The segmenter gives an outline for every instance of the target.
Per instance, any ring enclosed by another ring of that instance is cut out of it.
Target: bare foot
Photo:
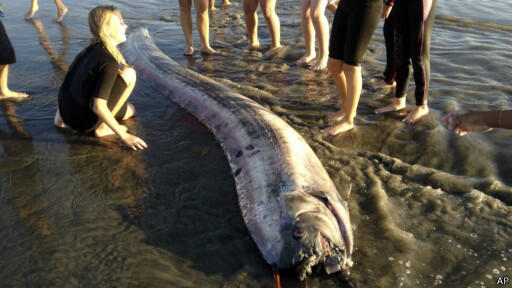
[[[330,112],[326,115],[325,120],[326,121],[328,122],[333,121],[340,121],[344,118],[345,114],[343,110],[340,110],[336,112]]]
[[[68,8],[67,7],[63,7],[63,9],[58,11],[58,16],[56,20],[57,22],[61,22],[66,14],[67,14],[68,10]]]
[[[224,7],[228,7],[232,5],[234,5],[228,0],[223,0],[223,5]]]
[[[263,57],[268,57],[277,53],[284,47],[282,46],[278,45],[280,46],[272,47],[264,53]]]
[[[255,42],[249,44],[247,48],[249,50],[257,50],[260,46],[260,45],[259,41],[255,41]]]
[[[312,54],[310,55],[305,55],[295,62],[297,64],[295,65],[307,64],[313,60],[316,56],[316,54]]]
[[[412,124],[414,123],[421,118],[425,116],[429,113],[429,110],[427,105],[422,105],[420,106],[416,106],[402,121],[408,124]]]
[[[371,86],[376,89],[385,88],[392,88],[396,87],[396,81],[393,81],[392,85],[383,80],[385,79],[381,79],[379,80],[371,83]]]
[[[341,122],[336,124],[322,130],[322,133],[329,135],[336,135],[340,133],[348,131],[354,128],[353,122],[343,121]]]
[[[376,114],[379,114],[389,112],[402,110],[406,108],[406,97],[401,97],[403,98],[395,98],[391,104],[374,110],[375,115]]]
[[[36,13],[38,9],[38,5],[37,4],[35,5],[25,14],[24,18],[27,20],[28,20],[32,19],[34,14]]]
[[[58,108],[54,118],[54,125],[60,128],[65,128],[67,127],[63,120],[62,119],[59,111]]]
[[[183,54],[185,56],[192,56],[194,53],[194,48],[191,46],[187,47],[187,48]]]
[[[115,134],[115,132],[109,127],[106,124],[102,123],[95,130],[95,136],[99,138],[102,137]],[[128,130],[126,126],[124,125],[119,125],[122,131],[126,132]]]
[[[326,69],[327,65],[328,58],[326,57],[324,58],[317,58],[315,62],[310,68],[310,70],[315,71],[320,71]]]
[[[14,98],[19,99],[27,98],[29,96],[27,93],[21,92],[12,91],[8,89],[5,90],[1,92],[0,93],[0,99]]]
[[[217,51],[209,46],[205,47],[201,47],[200,49],[200,53],[204,54],[208,54],[210,55],[212,54],[216,54],[217,52]]]
[[[334,14],[335,14],[336,10],[337,10],[337,6],[334,2],[336,1],[334,0],[330,0],[326,7],[327,11],[328,10]]]

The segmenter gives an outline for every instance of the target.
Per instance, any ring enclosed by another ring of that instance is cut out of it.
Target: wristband
[[[503,110],[500,110],[499,115],[498,128],[501,128],[502,126],[502,118]]]

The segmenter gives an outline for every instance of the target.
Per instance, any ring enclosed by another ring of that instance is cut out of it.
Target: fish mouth
[[[345,250],[340,248],[321,233],[319,231],[319,239],[315,247],[309,248],[303,248],[299,249],[293,258],[292,262],[296,267],[299,279],[302,281],[306,279],[308,275],[311,275],[313,271],[313,267],[318,266],[318,267],[322,266],[327,274],[331,274],[340,271],[344,270],[352,265],[352,261],[347,256]]]

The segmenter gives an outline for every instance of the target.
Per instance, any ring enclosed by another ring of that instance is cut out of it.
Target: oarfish
[[[223,148],[235,180],[241,214],[253,239],[267,262],[275,268],[296,268],[300,279],[305,279],[313,266],[322,265],[329,274],[340,270],[345,271],[352,265],[351,256],[353,248],[353,235],[346,201],[341,197],[332,181],[316,155],[302,137],[292,128],[280,118],[254,101],[200,74],[184,68],[160,51],[154,43],[146,29],[138,29],[130,34],[122,50],[128,62],[134,65],[138,75],[155,84],[162,91],[166,91],[173,101],[187,110],[211,130]]]

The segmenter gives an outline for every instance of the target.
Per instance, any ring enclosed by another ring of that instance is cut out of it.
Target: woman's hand
[[[135,84],[136,80],[136,72],[133,68],[132,66],[122,66],[124,67],[120,68],[119,73],[125,82],[128,86]]]
[[[134,150],[142,150],[148,147],[147,146],[147,145],[143,140],[136,136],[128,133],[124,133],[126,134],[121,138],[124,143],[129,147]]]
[[[458,136],[463,136],[472,132],[487,132],[492,130],[492,128],[488,126],[486,121],[485,114],[481,113],[477,111],[465,110],[458,110],[448,114],[441,119],[441,121],[448,124],[448,129],[454,131]]]

